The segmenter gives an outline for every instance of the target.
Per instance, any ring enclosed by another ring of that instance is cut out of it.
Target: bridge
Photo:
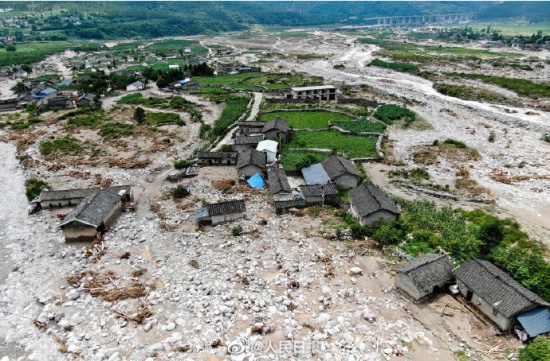
[[[374,25],[381,26],[410,26],[427,25],[468,23],[474,18],[474,13],[458,13],[456,14],[424,15],[406,16],[394,16],[380,17],[364,18],[364,20]]]

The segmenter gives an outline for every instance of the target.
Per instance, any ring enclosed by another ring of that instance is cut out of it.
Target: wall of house
[[[360,223],[363,225],[369,225],[377,221],[378,220],[383,219],[389,221],[394,221],[397,217],[394,213],[384,210],[379,210],[360,219]]]
[[[87,227],[65,227],[62,229],[66,242],[81,241],[93,241],[97,235],[97,230],[93,227],[89,226]]]
[[[121,212],[121,203],[120,200],[117,204],[109,213],[104,219],[103,221],[105,228],[105,230],[109,230],[112,225],[116,220],[119,216]]]
[[[495,316],[493,313],[494,307],[484,300],[477,294],[473,291],[471,302],[476,307],[502,330],[504,331],[508,331],[512,324],[512,320],[506,317],[497,311]],[[466,298],[469,289],[465,284],[457,280],[457,284],[460,292]]]
[[[340,176],[335,179],[330,179],[334,182],[339,186],[344,188],[347,189],[351,189],[357,187],[358,181],[359,181],[359,177],[347,174]]]
[[[415,300],[419,300],[425,297],[432,292],[423,292],[416,287],[413,282],[411,278],[407,275],[403,273],[397,273],[395,280],[395,286],[405,292]]]
[[[305,201],[309,204],[322,203],[323,199],[323,197],[321,196],[311,196],[307,197],[304,197]]]
[[[225,214],[227,215],[212,216],[212,225],[215,225],[226,222],[230,222],[241,218],[245,216],[243,212],[238,212],[240,213]]]
[[[284,142],[286,139],[286,133],[279,132],[279,131],[274,129],[264,133],[264,139],[270,139],[272,140]]]
[[[262,174],[263,170],[259,167],[254,165],[247,165],[247,166],[240,168],[238,171],[239,176],[244,175],[247,177],[251,177],[252,176],[256,173],[259,172]]]
[[[231,147],[232,151],[241,152],[252,148],[256,148],[257,144],[256,145],[252,144],[232,144]]]
[[[270,163],[274,162],[276,159],[276,154],[275,152],[265,151],[261,151],[264,152],[266,154],[267,162]]]
[[[69,199],[57,200],[45,201],[41,201],[40,204],[43,209],[55,208],[59,208],[69,206],[74,206],[78,204],[84,198],[73,198]]]

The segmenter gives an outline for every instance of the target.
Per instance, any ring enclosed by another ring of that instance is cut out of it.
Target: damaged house
[[[395,204],[383,191],[382,189],[369,184],[363,184],[351,190],[350,189],[349,194],[351,198],[351,213],[363,226],[371,224],[379,220],[395,221],[400,213]]]
[[[246,209],[244,200],[233,200],[224,202],[209,204],[206,207],[195,210],[195,215],[197,222],[201,225],[215,225],[236,220],[245,216]]]
[[[207,166],[212,165],[233,165],[237,164],[238,154],[237,152],[198,152],[197,154],[198,164]]]
[[[324,204],[328,200],[329,200],[333,197],[338,195],[338,189],[336,185],[332,183],[327,184],[311,185],[304,185],[300,187],[302,194],[304,199],[307,204]]]
[[[453,280],[453,276],[452,271],[453,267],[449,259],[446,255],[426,254],[416,259],[403,264],[396,269],[397,273],[395,280],[395,286],[406,293],[416,301],[419,301],[432,294],[436,288],[442,289]]]

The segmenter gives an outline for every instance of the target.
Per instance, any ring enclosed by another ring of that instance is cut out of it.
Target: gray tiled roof
[[[89,195],[95,193],[100,188],[90,188],[86,189],[75,189],[67,190],[45,191],[40,192],[40,201],[45,201],[60,200],[80,198],[84,198]]]
[[[266,153],[258,151],[255,149],[248,149],[238,155],[237,169],[250,165],[255,165],[265,170],[266,162],[267,158]]]
[[[288,122],[281,118],[277,117],[267,122],[264,126],[262,130],[262,132],[266,132],[272,130],[276,130],[280,131],[284,133],[288,132],[289,128]]]
[[[351,205],[361,217],[366,216],[380,210],[385,210],[396,214],[400,214],[396,206],[392,200],[379,188],[369,184],[363,184],[349,191],[351,199]]]
[[[361,178],[361,173],[357,169],[352,162],[342,157],[337,155],[333,155],[322,162],[323,167],[332,180],[340,176],[347,174],[354,175]]]
[[[275,194],[283,192],[290,193],[292,190],[288,181],[285,171],[281,168],[270,168],[268,171],[268,178],[270,189],[271,194]]]
[[[263,135],[258,135],[256,136],[236,136],[234,141],[235,141],[236,146],[237,145],[256,144],[263,140]]]
[[[200,159],[232,159],[237,158],[238,154],[237,152],[198,152],[196,156]]]
[[[302,185],[300,188],[302,193],[304,197],[317,197],[325,195],[333,195],[338,194],[338,189],[335,183],[329,183],[331,184],[317,185]]]
[[[78,224],[78,223],[95,227],[95,228],[99,227],[104,220],[119,203],[121,199],[119,195],[111,190],[101,190],[89,195],[80,202],[65,218],[60,224],[61,228],[73,224]]]
[[[304,198],[299,198],[301,199],[285,200],[278,201],[276,200],[274,201],[275,207],[278,209],[284,209],[298,207],[305,207],[306,204]]]
[[[250,128],[263,128],[266,124],[266,122],[260,121],[245,121],[243,122],[239,122],[238,125],[239,127]]]
[[[449,259],[446,255],[426,254],[416,259],[411,261],[410,261],[403,265],[400,266],[395,270],[399,273],[403,273],[409,276],[414,284],[419,290],[426,291],[430,291],[435,286],[440,286],[452,280],[452,265]]]
[[[209,216],[215,216],[236,213],[245,212],[246,209],[244,200],[234,200],[230,201],[223,202],[210,204],[206,206]]]
[[[488,261],[473,259],[461,265],[453,271],[456,278],[465,285],[482,299],[493,307],[506,317],[511,317],[539,306],[550,306],[550,305],[534,293],[521,285],[506,273]]]

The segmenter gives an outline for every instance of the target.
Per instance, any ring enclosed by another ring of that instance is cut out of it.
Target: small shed
[[[518,321],[527,334],[528,338],[533,338],[539,335],[545,335],[550,334],[550,311],[546,308],[541,308],[523,313],[517,316]]]
[[[476,259],[473,259],[462,264],[457,268],[453,270],[460,293],[498,326],[502,331],[510,331],[512,327],[517,325],[517,316],[531,310],[550,307],[550,304],[542,299],[537,295],[520,284],[499,268],[488,261]]]
[[[249,149],[239,154],[236,168],[238,169],[239,178],[243,176],[247,178],[252,176],[256,173],[261,173],[262,175],[266,168],[266,157],[265,153],[258,151],[254,149]]]
[[[276,168],[272,167],[268,169],[268,180],[270,187],[270,193],[274,195],[274,194],[285,193],[291,193],[292,190],[285,172],[282,168]]]
[[[198,164],[207,166],[212,165],[236,165],[238,157],[238,152],[198,152],[197,155],[198,160]]]
[[[362,176],[353,163],[345,158],[337,155],[333,155],[322,162],[323,167],[330,178],[332,182],[345,189],[349,189],[357,187],[358,183]]]
[[[351,198],[351,211],[354,217],[363,225],[369,225],[379,220],[385,219],[383,220],[394,221],[400,213],[395,204],[384,192],[382,189],[369,184],[363,184],[351,190],[350,189],[349,194]]]
[[[276,161],[277,157],[278,142],[271,140],[263,140],[258,143],[256,150],[263,152],[266,154],[268,163],[272,163]]]
[[[321,163],[317,163],[308,167],[300,169],[307,185],[313,185],[326,184],[330,183],[330,178],[323,167]]]
[[[442,288],[452,281],[453,277],[452,272],[453,267],[449,259],[446,255],[426,254],[416,259],[403,264],[396,269],[397,273],[395,280],[395,286],[409,295],[416,301],[422,300],[433,293],[435,288]]]
[[[229,222],[244,217],[246,210],[244,200],[233,200],[224,202],[210,204],[203,208],[201,208],[195,211],[195,216],[198,223],[206,225],[208,224],[215,225],[226,222]]]
[[[145,88],[145,84],[144,83],[140,81],[136,81],[128,85],[127,84],[126,91],[133,91],[142,90]]]
[[[319,204],[324,203],[327,199],[332,197],[338,194],[338,189],[336,185],[332,183],[327,184],[311,185],[304,185],[300,187],[303,196],[307,204]]]

